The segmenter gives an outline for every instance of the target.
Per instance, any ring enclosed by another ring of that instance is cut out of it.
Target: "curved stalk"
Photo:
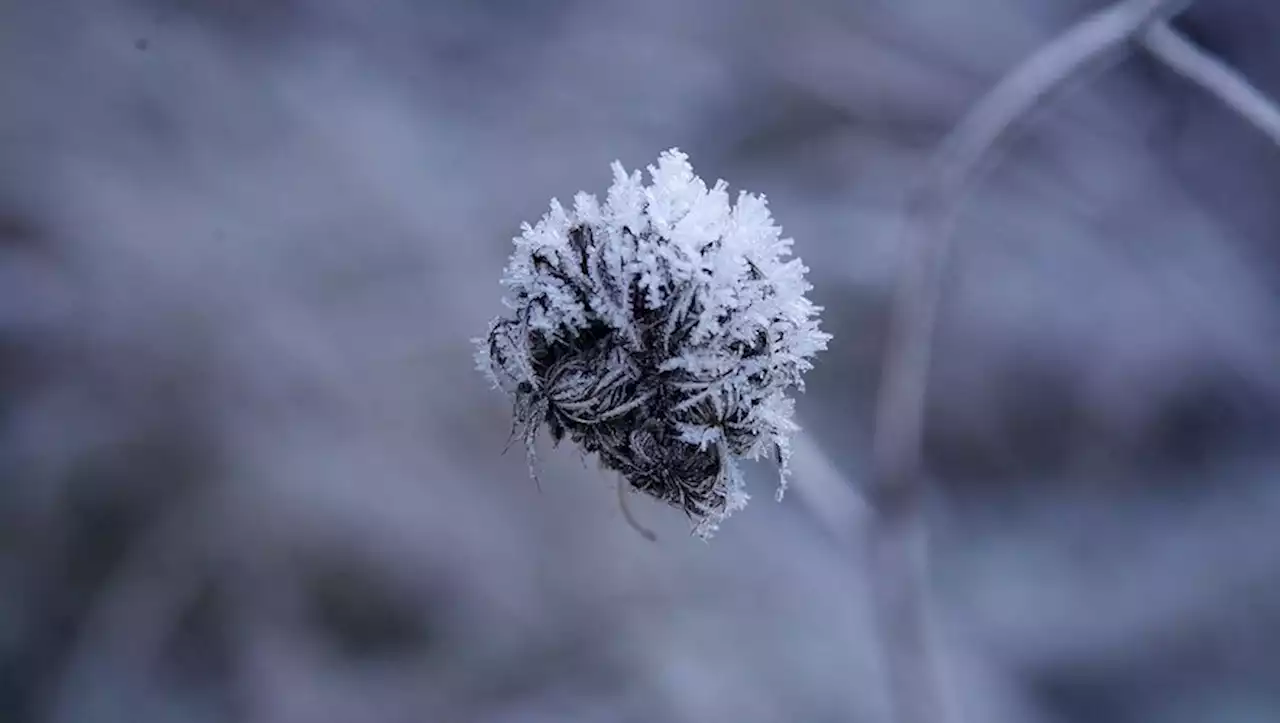
[[[895,723],[939,723],[953,719],[939,679],[925,603],[927,572],[921,502],[924,485],[921,462],[925,403],[933,333],[951,227],[961,202],[983,170],[996,143],[1017,121],[1086,68],[1099,66],[1150,24],[1184,4],[1166,0],[1125,0],[1091,15],[1049,43],[998,82],[945,138],[921,181],[908,198],[900,245],[904,265],[895,292],[877,402],[868,501],[875,512],[867,525],[869,564],[890,703]]]

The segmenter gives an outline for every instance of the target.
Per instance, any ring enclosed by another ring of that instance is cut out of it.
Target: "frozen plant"
[[[694,174],[686,155],[675,149],[662,153],[646,185],[639,171],[628,174],[618,162],[612,164],[614,179],[603,204],[594,195],[578,193],[570,210],[553,199],[549,212],[535,225],[524,224],[502,281],[510,314],[494,319],[486,336],[476,340],[478,367],[514,399],[515,428],[523,438],[532,468],[536,433],[545,422],[556,443],[567,437],[634,488],[685,511],[699,536],[709,537],[725,517],[748,501],[738,462],[768,456],[779,466],[779,500],[786,486],[790,437],[796,431],[790,388],[804,389],[802,376],[831,337],[818,329],[818,308],[807,297],[806,267],[791,255],[792,239],[782,238],[762,196],[741,192],[732,206],[723,180],[710,188]]]

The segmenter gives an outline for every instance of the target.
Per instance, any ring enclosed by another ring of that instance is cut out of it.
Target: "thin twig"
[[[1085,68],[1101,64],[1144,27],[1185,3],[1168,0],[1126,0],[1093,14],[1048,44],[997,83],[945,138],[921,182],[908,199],[900,244],[904,265],[896,289],[876,409],[869,501],[876,512],[868,529],[871,573],[891,706],[896,723],[940,723],[949,719],[929,636],[924,597],[926,575],[921,499],[923,485],[921,462],[925,399],[932,337],[951,225],[965,194],[979,176],[991,149],[1013,124]]]
[[[1280,109],[1265,95],[1252,86],[1243,75],[1199,48],[1165,22],[1152,24],[1142,36],[1142,45],[1153,55],[1172,69],[1215,96],[1233,111],[1252,124],[1273,142],[1280,145]]]
[[[793,493],[827,531],[839,544],[848,545],[858,543],[857,532],[865,527],[868,510],[866,502],[807,430],[801,428],[792,439],[791,471],[797,481]]]
[[[628,502],[629,483],[624,479],[620,477],[617,481],[617,490],[619,505],[625,521],[628,525],[645,539],[650,542],[655,542],[657,538],[655,533],[640,523],[633,513]]]

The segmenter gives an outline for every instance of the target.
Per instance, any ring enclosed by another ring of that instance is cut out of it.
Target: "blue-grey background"
[[[833,341],[800,401],[801,421],[849,486],[861,480],[901,193],[939,138],[999,75],[1100,3],[1074,0],[542,0],[0,0],[0,720],[57,722],[248,721],[255,723],[827,722],[884,720],[861,552],[837,541],[795,494],[775,505],[767,469],[753,476],[754,502],[707,545],[691,538],[680,514],[636,498],[636,512],[661,538],[649,545],[622,522],[610,477],[569,449],[542,451],[540,493],[517,450],[504,455],[511,408],[472,368],[470,341],[500,309],[498,278],[517,226],[580,189],[604,191],[612,159],[636,168],[679,145],[703,176],[764,194],[807,265]],[[935,604],[949,691],[966,722],[1224,723],[1280,720],[1280,298],[1280,149],[1152,60],[1135,54],[1047,105],[1001,150],[1002,162],[965,209],[946,290],[928,411]],[[1178,26],[1280,98],[1280,4],[1226,0],[1196,4]]]

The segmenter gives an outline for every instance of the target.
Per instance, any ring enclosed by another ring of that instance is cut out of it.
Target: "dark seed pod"
[[[790,256],[791,239],[781,238],[763,198],[743,193],[731,207],[724,181],[709,189],[693,173],[685,155],[674,149],[662,154],[647,186],[615,162],[613,184],[602,206],[593,195],[579,194],[571,212],[553,200],[550,212],[535,226],[524,225],[503,280],[510,314],[494,320],[486,337],[477,340],[477,366],[514,399],[515,423],[533,462],[534,438],[544,424],[557,443],[566,438],[622,476],[634,488],[682,510],[695,522],[695,533],[708,538],[722,519],[747,501],[737,461],[770,456],[780,465],[781,491],[785,488],[790,436],[796,431],[789,389],[803,387],[802,375],[830,337],[818,329],[818,308],[807,299],[806,267]]]

